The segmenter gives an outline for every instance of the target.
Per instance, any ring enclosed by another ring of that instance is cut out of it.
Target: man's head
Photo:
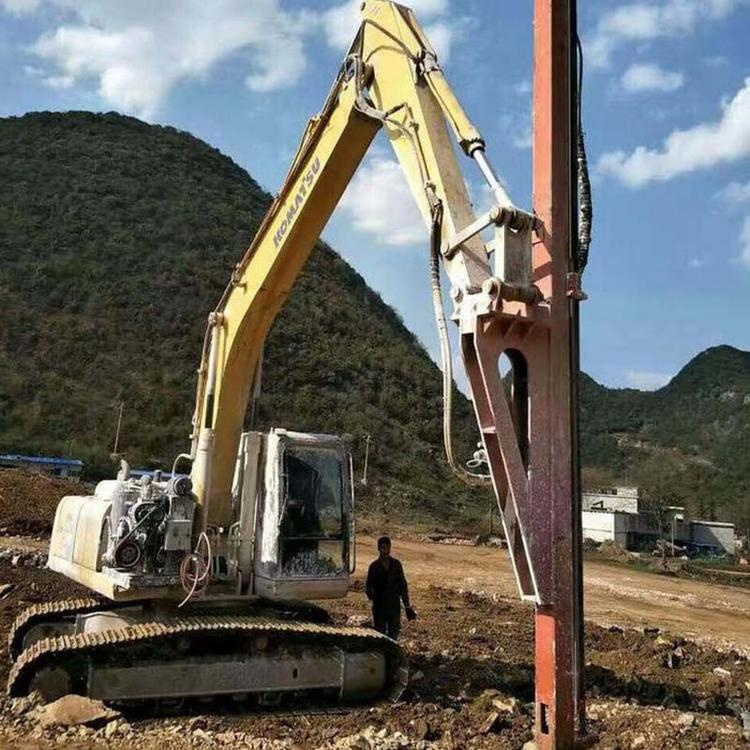
[[[391,539],[387,536],[383,536],[378,539],[377,546],[380,558],[382,559],[390,556],[391,546]]]

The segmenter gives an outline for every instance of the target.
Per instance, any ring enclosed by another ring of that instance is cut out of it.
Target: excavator
[[[508,400],[495,358],[494,374],[480,368],[483,352],[462,344],[483,444],[474,461],[487,473],[468,470],[453,457],[450,434],[451,354],[441,288],[441,269],[450,280],[453,318],[464,342],[481,341],[482,330],[502,330],[505,337],[547,335],[550,292],[548,276],[533,273],[542,252],[532,239],[543,231],[538,217],[515,206],[487,158],[485,143],[448,84],[436,54],[411,10],[390,0],[364,0],[361,23],[321,111],[309,121],[283,185],[208,320],[198,378],[190,451],[176,457],[171,474],[134,478],[124,461],[116,479],[99,482],[93,495],[63,497],[56,511],[47,567],[92,590],[92,597],[36,605],[19,614],[10,636],[9,694],[18,696],[37,689],[48,700],[73,692],[112,702],[175,700],[219,695],[244,696],[272,706],[285,699],[315,696],[334,701],[365,701],[399,697],[408,679],[407,658],[400,644],[368,628],[335,625],[318,601],[345,597],[356,562],[352,457],[344,438],[275,428],[267,432],[243,431],[248,406],[258,391],[264,340],[321,233],[377,133],[386,132],[426,224],[432,267],[433,295],[443,355],[445,407],[444,439],[449,465],[467,482],[494,485],[521,594],[528,602],[544,603],[545,592],[536,579],[522,513],[527,497],[518,488],[532,480],[528,467],[534,456],[534,413],[521,399],[528,391],[522,366],[515,367],[513,395]],[[458,149],[487,181],[495,205],[476,216],[458,160]],[[502,433],[512,435],[510,448],[501,442]]]

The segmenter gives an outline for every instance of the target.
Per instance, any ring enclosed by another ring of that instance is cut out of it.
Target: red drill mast
[[[538,305],[506,297],[485,314],[476,316],[473,330],[462,329],[462,351],[498,502],[505,523],[509,550],[523,598],[535,604],[536,640],[536,740],[539,750],[573,748],[576,712],[584,729],[583,689],[580,680],[583,661],[578,451],[577,446],[578,306],[581,295],[576,263],[577,221],[574,145],[576,123],[575,0],[535,0],[534,55],[534,173],[533,206],[538,220],[532,246],[531,279],[513,278],[514,269],[522,269],[528,261],[509,239],[504,249],[505,280],[536,286],[544,300]],[[512,398],[507,402],[497,363],[503,353],[512,363]],[[487,288],[486,292],[501,298],[504,290]]]

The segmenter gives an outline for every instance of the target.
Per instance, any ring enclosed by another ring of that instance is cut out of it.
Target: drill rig
[[[544,440],[530,438],[549,426],[524,399],[541,380],[528,381],[522,364],[525,341],[548,341],[553,286],[545,245],[531,238],[546,236],[537,217],[514,206],[485,156],[485,142],[460,105],[412,11],[389,0],[365,0],[361,24],[321,112],[310,120],[286,179],[209,320],[198,378],[191,450],[176,459],[171,476],[134,480],[125,464],[116,479],[99,483],[93,496],[64,498],[56,511],[48,567],[90,588],[99,597],[38,605],[19,615],[11,634],[9,692],[15,696],[36,689],[49,698],[73,691],[112,701],[166,699],[223,694],[255,695],[272,704],[282,696],[317,693],[350,701],[400,695],[407,679],[406,657],[397,643],[368,629],[334,626],[314,600],[345,596],[355,564],[352,466],[348,447],[341,438],[275,429],[267,433],[243,432],[244,417],[258,380],[264,339],[322,231],[376,134],[382,129],[389,138],[430,232],[434,296],[444,353],[448,346],[440,289],[440,264],[450,280],[454,322],[458,323],[489,475],[470,475],[452,459],[449,402],[446,411],[445,446],[453,469],[470,481],[493,480],[521,596],[540,606],[548,593],[536,580],[531,552],[545,541],[527,537],[523,519],[535,487],[528,465],[536,460],[544,469]],[[496,206],[475,216],[452,138],[488,181]],[[496,358],[506,349],[514,362],[514,389],[510,403],[505,396]],[[444,357],[445,397],[450,402],[450,354]],[[190,477],[176,473],[181,464],[191,464]],[[494,230],[494,241],[485,245],[483,231]]]

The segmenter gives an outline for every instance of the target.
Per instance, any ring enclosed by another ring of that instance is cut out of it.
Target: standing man
[[[400,622],[401,602],[403,602],[408,620],[416,619],[416,613],[412,608],[409,601],[408,588],[401,562],[390,556],[391,548],[391,539],[384,535],[377,542],[379,557],[369,565],[366,583],[366,595],[372,602],[373,621],[375,629],[396,641],[400,632]]]

